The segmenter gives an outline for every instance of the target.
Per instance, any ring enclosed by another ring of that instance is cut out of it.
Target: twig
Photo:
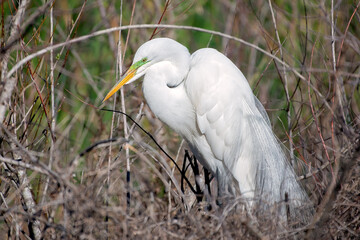
[[[4,120],[6,108],[6,102],[10,99],[13,90],[16,84],[16,79],[14,78],[8,77],[7,73],[8,73],[7,69],[8,65],[8,59],[10,55],[10,51],[6,51],[1,57],[1,80],[0,93],[1,91],[0,100],[0,122],[1,124]],[[21,22],[25,13],[26,8],[29,2],[28,0],[23,0],[20,4],[17,12],[14,17],[14,21],[11,28],[10,36],[8,42],[14,41],[16,38],[20,28]]]
[[[344,106],[345,100],[346,102],[345,97],[342,78],[337,76],[336,72],[337,70],[336,57],[335,50],[335,46],[336,40],[335,42],[334,23],[334,0],[331,0],[331,38],[332,58],[332,62],[334,74],[334,77],[336,81],[335,84],[336,88],[336,92],[343,119],[344,122],[346,118],[346,116]]]
[[[103,147],[107,147],[111,144],[119,144],[121,145],[127,142],[127,140],[123,138],[114,138],[112,139],[108,139],[99,141],[94,143],[81,152],[78,156],[81,157],[88,153],[97,148]]]
[[[293,134],[292,130],[291,119],[290,102],[290,98],[288,88],[288,81],[286,69],[285,65],[284,64],[282,68],[284,79],[284,88],[286,96],[287,104],[286,112],[287,114],[287,122],[288,126],[287,126],[289,134],[289,138],[292,139]],[[283,55],[282,44],[280,40],[280,39],[277,27],[275,16],[272,5],[271,0],[268,0],[271,14],[276,36],[278,43],[279,50],[282,62],[283,61],[284,61]],[[290,140],[289,144],[290,156],[290,160],[293,166],[294,164],[295,166],[294,153],[294,148],[292,143]]]
[[[333,70],[336,74],[336,63],[335,48],[335,44],[334,27],[334,0],[331,0],[331,40],[332,56],[333,66]]]
[[[126,166],[126,187],[127,191],[126,195],[127,203],[127,213],[128,215],[130,211],[131,195],[131,190],[130,186],[131,180],[131,174],[130,159],[129,148],[125,148]],[[125,52],[127,48],[130,35],[130,29],[127,34],[127,36],[125,44],[124,52],[122,55],[121,48],[121,35],[122,31],[119,31],[118,53],[117,57],[118,61],[117,70],[117,81],[120,80],[122,71],[122,67],[124,60],[125,56]],[[128,139],[129,137],[128,125],[127,120],[125,115],[123,115],[123,121],[124,135],[125,139]],[[124,87],[123,89],[122,87],[120,91],[121,102],[121,106],[122,112],[126,112]],[[130,26],[132,23],[135,11],[136,1],[137,0],[134,0],[133,5],[132,12],[130,20]],[[122,10],[123,4],[121,1],[121,11],[120,26],[122,26]]]
[[[157,24],[160,24],[170,3],[170,0],[167,0],[165,4],[164,9],[162,12],[161,16]],[[150,36],[150,40],[158,33],[156,32],[158,28],[156,28],[158,27],[154,28],[152,35]]]
[[[51,95],[51,132],[54,133],[55,131],[56,124],[55,107],[55,93],[54,72],[54,67],[55,69],[54,61],[53,50],[54,49],[50,50],[50,73]],[[54,24],[53,9],[53,5],[50,9],[50,46],[54,45],[53,44],[54,30]],[[51,138],[50,154],[48,166],[50,170],[52,167],[54,155],[54,150],[55,138]],[[49,177],[48,177],[45,184],[41,203],[43,204],[45,200],[46,197],[49,184]]]
[[[6,158],[2,156],[0,156],[0,161],[5,163],[13,165],[18,166],[25,168],[30,169],[37,172],[42,173],[40,174],[50,175],[48,171],[45,170],[40,167],[35,166],[32,164],[26,163],[21,160],[23,159],[18,159],[16,160],[8,158]]]
[[[144,104],[145,103],[141,102],[138,112],[138,113],[135,119],[136,122],[139,122],[142,116],[143,108],[144,108]],[[133,124],[130,128],[129,133],[129,137],[131,136],[133,132],[136,125],[135,124],[134,122]]]
[[[319,126],[318,122],[313,105],[311,96],[310,81],[311,75],[309,72],[308,81],[308,91],[309,103],[314,120],[316,125],[317,131],[321,140],[326,156],[328,161],[330,162],[330,157],[327,150],[327,146],[326,145]],[[312,65],[312,63],[314,51],[316,43],[316,41],[313,46],[311,55],[310,64],[310,68]]]
[[[341,55],[344,42],[346,38],[348,30],[350,26],[350,24],[356,12],[360,5],[360,1],[359,1],[349,20],[345,30],[345,32],[340,45],[340,48],[336,64],[336,67],[340,66],[339,65]],[[336,72],[335,70],[334,72]],[[336,71],[336,68],[335,69]]]
[[[36,204],[33,198],[29,185],[30,184],[28,180],[26,172],[23,168],[18,171],[18,176],[20,180],[20,186],[24,186],[23,190],[22,191],[22,196],[25,202],[26,208],[27,206],[28,213],[34,215],[36,212],[35,208]],[[38,219],[34,219],[32,225],[32,231],[34,239],[39,240],[41,239],[41,235],[42,235],[40,228],[40,222]]]

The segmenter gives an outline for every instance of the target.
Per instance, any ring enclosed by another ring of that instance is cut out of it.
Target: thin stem
[[[330,163],[330,158],[327,150],[327,146],[326,145],[319,125],[317,119],[312,101],[311,94],[310,81],[311,83],[311,75],[309,72],[308,81],[308,91],[309,103],[314,120],[317,130],[323,146],[327,159]],[[310,61],[310,68],[312,65],[312,63],[314,51],[316,43],[315,41],[312,51]],[[333,174],[333,171],[332,172]]]
[[[54,68],[55,68],[53,54],[54,49],[50,49],[50,74],[51,94],[51,132],[55,132],[56,123],[55,118],[55,97]],[[53,14],[53,5],[50,9],[50,46],[54,45],[53,44],[54,29]],[[50,153],[48,168],[49,167],[50,170],[52,167],[54,154],[54,150],[55,138],[51,138],[51,142]],[[49,184],[49,177],[47,177],[44,189],[41,203],[44,204]]]
[[[127,206],[126,210],[127,214],[128,214],[130,210],[131,196],[130,188],[131,174],[130,161],[129,148],[125,147],[126,167],[126,187],[127,191],[126,196],[127,202]],[[117,70],[117,78],[116,76],[117,81],[121,78],[122,68],[122,67],[124,60],[125,54],[122,54],[121,49],[121,35],[122,31],[119,31],[118,53],[117,56],[118,61]],[[128,141],[129,135],[127,119],[125,115],[123,115],[123,120],[124,136]],[[120,91],[121,102],[121,106],[122,112],[126,112],[125,99],[124,88],[121,88]],[[123,1],[121,1],[120,8],[120,19],[119,26],[122,26],[122,15]],[[132,19],[133,19],[136,1],[134,1],[133,5],[132,16],[131,14],[130,24],[132,23]],[[130,34],[130,31],[129,31],[127,37],[127,41],[126,39],[127,42]],[[126,52],[126,47],[125,50]]]
[[[336,74],[336,63],[335,48],[335,44],[334,27],[334,2],[335,1],[331,0],[331,40],[332,56],[333,66],[333,70]]]
[[[291,120],[290,103],[290,98],[288,88],[288,81],[286,68],[284,64],[282,64],[282,68],[284,79],[284,87],[286,95],[287,102],[287,106],[286,110],[287,114],[287,119],[288,127],[289,137],[291,140],[293,135],[292,130]],[[277,27],[275,16],[272,5],[271,0],[268,0],[273,23],[274,25],[275,32],[278,43],[281,60],[284,61],[283,54],[282,46]],[[291,141],[289,141],[290,160],[293,166],[295,164],[294,159],[294,149],[293,145]]]
[[[60,47],[74,43],[84,41],[91,38],[112,32],[129,29],[143,29],[160,27],[166,29],[177,29],[197,31],[215,35],[230,39],[241,43],[249,47],[251,47],[257,50],[281,64],[288,70],[290,70],[298,77],[302,80],[307,83],[307,79],[301,74],[293,67],[291,67],[285,62],[276,56],[270,53],[256,45],[248,42],[242,39],[220,32],[197,27],[179,25],[145,24],[141,24],[139,25],[132,25],[116,27],[111,28],[94,32],[90,34],[69,40],[69,41],[56,44],[55,45],[46,47],[34,53],[29,55],[15,64],[13,67],[8,73],[5,77],[9,78],[22,66],[32,59],[36,57],[44,54],[52,49],[60,48]],[[320,91],[314,86],[310,83],[313,90],[321,99],[323,103],[328,109],[332,114],[333,111],[326,99]]]
[[[338,100],[343,120],[345,122],[346,117],[345,116],[345,110],[343,106],[345,101],[345,92],[343,89],[343,82],[341,77],[338,77],[336,73],[337,67],[336,61],[335,46],[336,40],[335,42],[334,17],[334,0],[331,0],[331,38],[332,58],[332,62],[334,74],[335,82],[334,86],[336,87],[336,93],[338,97]]]

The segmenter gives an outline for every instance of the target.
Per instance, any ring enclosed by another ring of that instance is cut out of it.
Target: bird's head
[[[164,61],[172,61],[176,59],[182,58],[182,56],[189,57],[190,55],[187,48],[175,41],[171,39],[167,38],[158,38],[149,41],[145,43],[139,48],[135,54],[132,65],[130,67],[120,80],[113,87],[106,96],[103,101],[104,102],[108,99],[124,85],[132,82],[138,79],[143,76],[150,67],[157,63]],[[182,67],[188,67],[187,65]]]

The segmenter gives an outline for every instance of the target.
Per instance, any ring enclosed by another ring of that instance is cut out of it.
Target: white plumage
[[[122,86],[144,76],[143,87],[144,96],[149,106],[157,117],[181,135],[188,143],[192,151],[202,164],[215,175],[218,181],[220,195],[230,192],[235,194],[237,184],[242,195],[248,199],[250,204],[265,209],[276,203],[281,203],[288,199],[287,204],[292,215],[298,215],[298,208],[305,203],[309,203],[308,197],[297,181],[296,177],[272,131],[269,119],[262,105],[254,95],[246,79],[240,70],[225,56],[216,50],[209,48],[201,49],[190,55],[186,47],[175,41],[167,38],[158,38],[144,43],[137,51],[133,60],[133,64],[125,75],[114,87],[105,98],[104,101]],[[285,207],[279,207],[279,213],[285,216]]]

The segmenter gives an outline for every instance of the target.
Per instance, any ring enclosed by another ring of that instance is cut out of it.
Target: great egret
[[[286,207],[279,208],[279,212],[284,215],[287,209],[293,214],[299,206],[309,201],[308,196],[296,180],[296,176],[292,168],[288,163],[279,143],[273,133],[268,116],[262,105],[254,95],[246,79],[242,73],[226,56],[214,49],[208,48],[203,48],[190,55],[188,49],[179,43],[169,38],[157,38],[144,43],[136,52],[132,65],[106,96],[103,101],[109,98],[125,84],[130,83],[144,76],[143,87],[143,92],[148,105],[156,116],[178,133],[186,140],[197,159],[217,178],[220,195],[230,192],[235,193],[234,183],[238,184],[241,194],[249,200],[250,204],[257,202],[260,207],[283,203]]]

